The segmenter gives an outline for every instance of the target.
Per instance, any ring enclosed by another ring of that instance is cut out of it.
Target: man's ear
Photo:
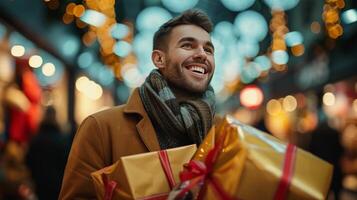
[[[163,51],[159,50],[153,50],[152,55],[152,60],[155,66],[160,69],[164,68],[166,64],[165,61],[165,55]]]

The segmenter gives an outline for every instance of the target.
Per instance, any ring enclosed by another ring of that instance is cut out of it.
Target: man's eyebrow
[[[193,42],[198,41],[194,38],[192,37],[185,37],[181,38],[178,42],[178,43],[187,42]],[[205,44],[209,46],[214,49],[214,46],[212,42],[211,41],[207,41]]]

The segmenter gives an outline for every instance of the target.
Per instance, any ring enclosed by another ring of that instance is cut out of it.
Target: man
[[[88,199],[95,199],[95,190],[91,180],[91,173],[112,164],[123,156],[176,147],[195,143],[199,145],[212,125],[215,112],[215,98],[213,90],[209,84],[212,78],[215,69],[214,56],[214,48],[209,34],[212,28],[212,24],[206,14],[197,10],[188,10],[179,16],[172,19],[160,27],[154,36],[154,46],[152,54],[152,61],[158,69],[152,71],[142,86],[134,90],[126,104],[89,116],[80,126],[74,140],[66,168],[61,192],[60,199],[73,199],[77,198]]]

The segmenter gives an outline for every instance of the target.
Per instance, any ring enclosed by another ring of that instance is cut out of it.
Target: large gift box
[[[197,149],[196,145],[190,145],[177,148],[128,156],[123,157],[112,165],[92,173],[91,175],[96,190],[97,198],[106,200],[115,199],[125,200],[128,199],[138,199],[153,200],[166,199],[168,194],[179,180],[179,172],[183,170],[183,165],[190,161]]]
[[[216,199],[265,200],[273,199],[304,200],[321,200],[326,199],[332,175],[332,165],[297,147],[291,144],[287,144],[266,133],[258,130],[252,127],[241,123],[228,115],[217,128],[213,127],[208,134],[191,161],[185,166],[185,170],[180,175],[182,183],[170,193],[169,199],[200,199],[211,200]]]

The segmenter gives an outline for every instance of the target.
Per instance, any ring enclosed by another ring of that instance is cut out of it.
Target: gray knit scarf
[[[215,96],[213,88],[210,85],[207,90],[202,94],[200,98],[189,100],[178,101],[165,80],[158,70],[153,70],[139,89],[141,98],[144,106],[155,128],[161,149],[173,148],[176,147],[194,143],[198,145],[200,144],[212,125],[213,118],[215,113]]]

